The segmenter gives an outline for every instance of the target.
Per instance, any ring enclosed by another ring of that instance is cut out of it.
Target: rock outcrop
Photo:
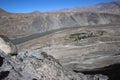
[[[0,51],[0,80],[93,80],[97,79],[108,80],[108,77],[101,75],[87,76],[81,73],[78,74],[71,71],[67,71],[64,69],[63,68],[58,62],[57,60],[52,57],[46,54],[47,53],[43,53],[36,51],[27,51],[19,53],[17,57],[15,59],[10,56],[6,55],[4,52]]]
[[[13,44],[9,38],[3,35],[0,35],[0,50],[4,51],[7,55],[16,55],[17,53],[17,49],[15,45]]]

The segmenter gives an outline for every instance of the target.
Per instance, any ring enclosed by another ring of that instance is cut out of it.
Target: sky
[[[104,3],[115,1],[120,1],[120,0],[0,0],[0,8],[1,8],[7,11],[7,12],[18,13],[27,13],[35,11],[45,12],[50,11],[62,9],[71,8],[81,7],[90,6],[95,4]]]

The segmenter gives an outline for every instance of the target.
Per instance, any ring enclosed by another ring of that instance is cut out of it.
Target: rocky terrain
[[[17,55],[14,59],[12,56],[5,55],[7,54],[1,51],[0,52],[0,80],[93,80],[97,79],[106,80],[108,79],[108,77],[101,75],[85,75],[81,73],[77,74],[73,72],[69,71],[67,71],[64,69],[63,68],[59,62],[51,56],[50,56],[43,52],[36,51],[34,50],[35,51],[30,51],[18,53],[18,57]]]
[[[111,77],[113,73],[116,79],[113,78],[109,80],[119,80],[116,75],[119,74],[119,67],[114,69],[111,68],[110,70],[108,69],[104,69],[105,68],[104,67],[120,63],[120,25],[116,24],[117,25],[105,25],[93,26],[87,27],[89,26],[78,28],[71,28],[62,30],[49,34],[33,39],[30,37],[26,37],[31,40],[29,40],[23,43],[17,45],[19,51],[29,50],[29,49],[33,50],[37,50],[41,51],[46,52],[50,55],[54,56],[57,60],[58,59],[65,69],[72,71],[78,72],[91,71],[96,72],[103,73],[107,75],[109,74],[110,78]],[[117,74],[116,73],[116,69],[118,70]],[[104,68],[103,69],[99,69],[102,68]],[[110,71],[112,72],[109,72]]]
[[[4,72],[10,75],[1,78],[7,80],[9,79],[12,80],[17,80],[15,79],[22,80],[98,80],[108,80],[109,76],[109,80],[119,80],[120,72],[119,64],[120,62],[120,17],[119,13],[120,11],[119,2],[115,2],[113,3],[109,3],[96,5],[88,8],[83,9],[89,11],[82,11],[82,7],[78,11],[78,8],[69,10],[63,10],[53,12],[49,12],[43,13],[37,12],[26,14],[21,14],[9,13],[2,10],[0,10],[0,34],[8,36],[17,47],[18,49],[18,55],[15,57],[7,56],[4,52],[0,52],[1,60],[5,59],[5,62],[1,64],[0,72],[0,76],[4,76],[1,73],[7,70],[7,72]],[[12,77],[16,75],[18,75],[18,77],[14,77],[14,78]],[[16,65],[14,67],[11,65]],[[21,77],[20,79],[21,75],[22,73],[22,79]],[[9,65],[8,63],[13,64]],[[40,66],[43,65],[43,67]],[[60,74],[57,73],[60,72]],[[107,74],[108,77],[106,77]],[[8,66],[10,67],[5,67]],[[52,76],[51,78],[49,77]]]
[[[67,29],[60,31],[55,32],[45,36],[39,37],[41,38],[32,39],[28,41],[18,45],[18,49],[20,50],[29,49],[38,50],[46,52],[50,55],[51,55],[60,60],[60,61],[64,66],[68,66],[67,70],[68,69],[81,70],[87,69],[91,69],[103,67],[109,65],[116,63],[119,63],[119,59],[120,45],[119,46],[120,40],[120,27],[119,27],[120,25],[104,26],[102,24],[102,26],[98,28],[97,26],[93,27],[85,27],[79,28]]]

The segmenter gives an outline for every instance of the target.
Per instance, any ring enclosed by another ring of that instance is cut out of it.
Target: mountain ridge
[[[32,35],[32,34],[44,32],[58,29],[65,28],[81,26],[97,25],[106,24],[118,24],[120,21],[120,16],[119,14],[109,13],[92,12],[88,11],[88,12],[81,11],[83,12],[72,12],[74,11],[68,12],[44,12],[46,13],[38,12],[39,11],[25,14],[27,13],[13,13],[5,12],[4,10],[0,10],[0,34],[6,35],[6,36],[14,38],[13,37],[21,36]],[[116,9],[113,10],[119,10],[117,11],[119,12],[113,11],[117,13],[120,12],[120,8],[112,7]]]
[[[7,11],[1,8],[0,7],[0,12],[3,12],[15,14],[25,14],[38,13],[47,13],[60,12],[98,12],[100,10],[102,9],[104,12],[105,9],[109,9],[114,8],[115,10],[115,8],[120,8],[120,3],[120,1],[112,1],[114,2],[102,3],[101,3],[89,6],[79,7],[73,8],[69,8],[54,10],[44,12],[38,11],[38,10],[26,13],[16,13]],[[120,11],[120,9],[119,9],[119,13]],[[95,11],[96,9],[97,11]],[[119,14],[118,12],[117,14]],[[109,7],[108,8],[108,6],[109,6]],[[104,9],[103,10],[103,8],[104,8]],[[77,11],[77,10],[78,10],[79,11]],[[100,11],[100,12],[101,12],[102,11]],[[108,11],[108,13],[109,13],[109,12]]]
[[[112,2],[106,3],[102,3],[91,6],[82,7],[78,8],[80,7],[76,8],[68,8],[54,11],[52,12],[93,12],[106,13],[119,14],[120,14],[120,2],[119,1],[117,2]],[[112,8],[113,8],[113,9],[112,10]],[[115,9],[115,10],[114,11],[114,9]]]

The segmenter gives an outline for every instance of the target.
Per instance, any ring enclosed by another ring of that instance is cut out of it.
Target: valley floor
[[[100,68],[115,64],[119,63],[120,61],[120,26],[119,24],[113,25],[106,25],[92,26],[72,28],[61,30],[55,30],[47,33],[32,35],[26,37],[20,38],[20,40],[24,38],[23,43],[22,43],[18,41],[17,46],[20,51],[29,50],[27,49],[38,50],[43,52],[47,52],[48,54],[53,56],[60,61],[60,62],[66,69],[71,70],[80,71],[89,70],[93,70],[97,68]],[[24,39],[26,38],[28,39]],[[18,44],[19,43],[21,44]]]

